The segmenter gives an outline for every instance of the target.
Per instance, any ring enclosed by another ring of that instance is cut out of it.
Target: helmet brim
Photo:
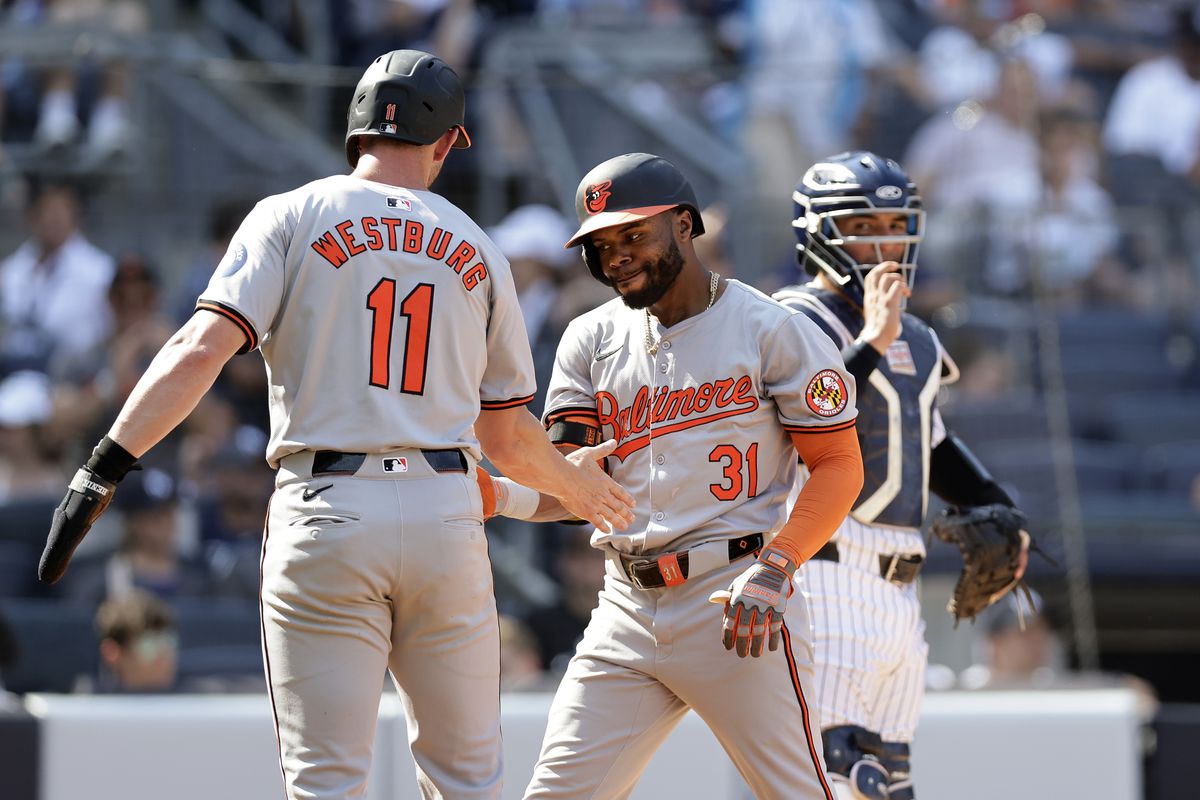
[[[587,236],[598,230],[625,224],[653,216],[678,207],[678,203],[634,208],[608,212],[603,212],[587,218],[564,246],[565,250],[581,245]]]

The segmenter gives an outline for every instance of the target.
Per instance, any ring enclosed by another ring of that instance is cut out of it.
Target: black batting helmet
[[[462,83],[456,72],[438,57],[418,50],[395,50],[380,56],[366,69],[356,88],[347,112],[346,155],[351,168],[356,166],[359,154],[355,139],[359,136],[382,136],[420,145],[432,144],[453,127],[460,130],[454,148],[468,148],[471,143],[464,126],[465,98]]]
[[[705,232],[695,192],[683,174],[665,158],[645,153],[632,153],[615,157],[596,166],[581,180],[576,193],[576,212],[581,225],[564,247],[583,246],[583,258],[594,277],[604,283],[610,283],[602,272],[588,236],[595,231],[645,218],[679,207],[687,208],[693,219],[692,238]]]

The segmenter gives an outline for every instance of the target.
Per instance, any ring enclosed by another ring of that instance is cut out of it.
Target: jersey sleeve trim
[[[595,407],[579,406],[569,406],[557,408],[546,414],[543,421],[544,425],[548,427],[556,422],[569,417],[584,418],[595,422],[597,427],[599,427],[599,417]]]
[[[529,395],[504,400],[490,401],[481,401],[481,408],[485,410],[499,410],[529,405],[533,400],[535,395]]]
[[[197,302],[196,309],[214,312],[230,320],[242,330],[246,338],[246,343],[238,350],[236,354],[244,354],[257,348],[259,344],[259,338],[253,326],[243,314],[233,307],[215,301],[202,299]]]
[[[826,433],[844,430],[855,427],[856,419],[836,424],[820,426],[812,425],[808,426],[784,424],[783,428],[789,433],[804,434]]]

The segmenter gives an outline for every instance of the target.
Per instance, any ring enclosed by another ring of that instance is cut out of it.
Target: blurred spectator
[[[922,258],[963,276],[970,289],[985,288],[1005,294],[1018,288],[1023,276],[1016,249],[1020,222],[1028,223],[1039,203],[1042,183],[1037,142],[1033,133],[1039,105],[1035,76],[1023,61],[1011,60],[1003,63],[997,88],[985,106],[974,101],[964,102],[950,114],[933,117],[917,131],[903,160],[920,191],[929,214]],[[967,267],[977,270],[976,274],[962,274]]]
[[[48,377],[39,372],[24,370],[10,375],[0,383],[0,502],[24,498],[51,497],[59,494],[68,477],[59,462],[57,449],[46,435],[44,427],[51,417],[52,405],[52,387]]]
[[[46,370],[54,367],[56,359],[69,358],[95,348],[108,335],[112,322],[105,296],[115,270],[113,259],[90,243],[79,230],[80,199],[76,189],[64,184],[47,184],[34,188],[29,204],[28,221],[31,237],[0,265],[0,324],[4,325],[0,345],[1,373],[24,367]]]
[[[556,675],[561,675],[588,623],[604,580],[605,562],[603,553],[591,546],[589,537],[577,528],[568,528],[558,553],[552,574],[559,581],[561,588],[558,600],[552,605],[534,610],[524,619],[536,638],[542,668]]]
[[[210,568],[214,593],[223,597],[257,600],[259,593],[259,571],[264,523],[267,507],[274,488],[274,474],[263,457],[266,440],[259,440],[245,447],[232,443],[216,455],[204,469],[212,478],[212,484],[201,495],[198,505],[200,536]]]
[[[519,620],[509,615],[501,614],[499,618],[500,642],[500,686],[502,692],[539,691],[552,691],[557,683],[542,670],[536,639],[527,626]]]
[[[4,674],[7,669],[18,661],[19,651],[15,633],[0,607],[0,710],[3,710],[8,702],[8,694],[5,688]]]
[[[95,428],[113,417],[161,347],[175,331],[175,326],[160,311],[160,282],[157,270],[144,255],[128,251],[119,258],[107,294],[107,302],[113,321],[111,335],[89,351],[58,360],[58,377],[55,419],[55,435],[78,441],[94,441],[104,434]],[[174,445],[152,455],[149,464],[173,465]]]
[[[212,596],[212,582],[206,564],[185,554],[181,545],[176,486],[173,478],[162,470],[151,468],[130,473],[122,482],[114,497],[113,507],[123,514],[124,531],[117,552],[78,560],[72,564],[63,580],[63,594],[68,601],[83,605],[96,606],[105,599],[125,596],[135,590],[144,590],[164,600]]]
[[[1064,669],[1062,648],[1047,619],[1041,595],[1031,591],[1032,603],[1019,588],[983,612],[978,629],[976,663],[966,669],[960,677],[961,687],[970,689],[1012,687],[1049,686]]]
[[[46,76],[35,140],[48,147],[60,147],[73,144],[80,133],[78,106],[81,73],[98,71],[99,90],[92,102],[87,127],[86,156],[96,163],[117,153],[128,146],[131,130],[128,107],[128,78],[126,66],[115,60],[102,65],[88,64],[56,67]],[[45,12],[44,23],[70,30],[85,30],[117,34],[132,38],[144,34],[149,27],[145,4],[131,0],[55,0],[44,5]]]
[[[1018,4],[1012,0],[965,0],[965,2],[941,6],[939,13],[942,23],[922,41],[919,54],[922,88],[934,108],[952,108],[965,101],[980,101],[994,95],[999,85],[1003,59],[1019,58],[1029,66],[1036,75],[1044,96],[1060,98],[1066,91],[1074,58],[1072,45],[1066,37],[1047,31],[1044,19],[1038,14],[1017,12],[1034,10],[1039,4],[1027,2]]]
[[[232,240],[242,221],[254,207],[255,201],[250,197],[230,197],[215,203],[209,211],[206,223],[206,242],[200,252],[187,268],[179,284],[178,291],[172,304],[172,313],[177,323],[182,324],[193,314],[197,300],[208,284],[216,268],[229,249]]]
[[[1176,189],[1166,177],[1173,176],[1200,182],[1200,3],[1177,11],[1173,51],[1138,65],[1127,72],[1120,82],[1108,110],[1104,131],[1105,148],[1112,158],[1112,180],[1124,198],[1134,204],[1169,203],[1180,198],[1174,197]]]
[[[132,591],[119,597],[110,598],[101,604],[95,616],[101,667],[97,684],[90,688],[96,693],[121,693],[132,694],[174,692],[177,688],[178,656],[178,635],[172,611],[168,605],[150,593],[139,591]]]
[[[451,66],[460,69],[465,65],[473,42],[477,23],[476,0],[351,0],[347,4],[335,3],[331,15],[338,27],[334,30],[338,41],[339,64],[364,67],[381,54],[397,49],[418,49],[436,53]]]
[[[490,236],[504,255],[508,258],[533,354],[538,390],[532,408],[539,409],[543,406],[545,387],[548,383],[558,343],[570,319],[581,310],[575,303],[564,304],[561,295],[564,285],[588,271],[579,262],[576,250],[566,250],[563,245],[571,236],[573,229],[562,214],[547,205],[531,204],[514,209],[497,225],[489,231]],[[606,291],[603,296],[606,301],[611,295]]]
[[[1098,158],[1089,121],[1065,110],[1044,116],[1039,130],[1039,149],[1043,188],[1042,202],[1032,230],[1031,254],[1034,268],[1039,269],[1043,285],[1056,296],[1060,305],[1081,305],[1086,301],[1137,304],[1149,303],[1150,297],[1138,297],[1137,290],[1149,288],[1147,282],[1132,282],[1114,256],[1119,235],[1114,202],[1096,180]]]
[[[763,223],[760,235],[767,237],[766,252],[790,252],[792,243],[788,223],[792,204],[785,202],[806,167],[821,157],[850,148],[863,114],[871,109],[877,80],[903,78],[907,55],[892,39],[872,0],[764,0],[750,5],[745,88],[747,106],[743,148],[754,160],[753,185]]]

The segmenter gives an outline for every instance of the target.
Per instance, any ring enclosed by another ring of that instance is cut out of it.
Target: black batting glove
[[[73,553],[95,521],[111,503],[118,483],[130,470],[139,468],[134,457],[106,435],[97,446],[86,464],[78,470],[69,485],[66,495],[54,512],[46,545],[38,567],[38,580],[48,584],[56,583],[66,571]]]

